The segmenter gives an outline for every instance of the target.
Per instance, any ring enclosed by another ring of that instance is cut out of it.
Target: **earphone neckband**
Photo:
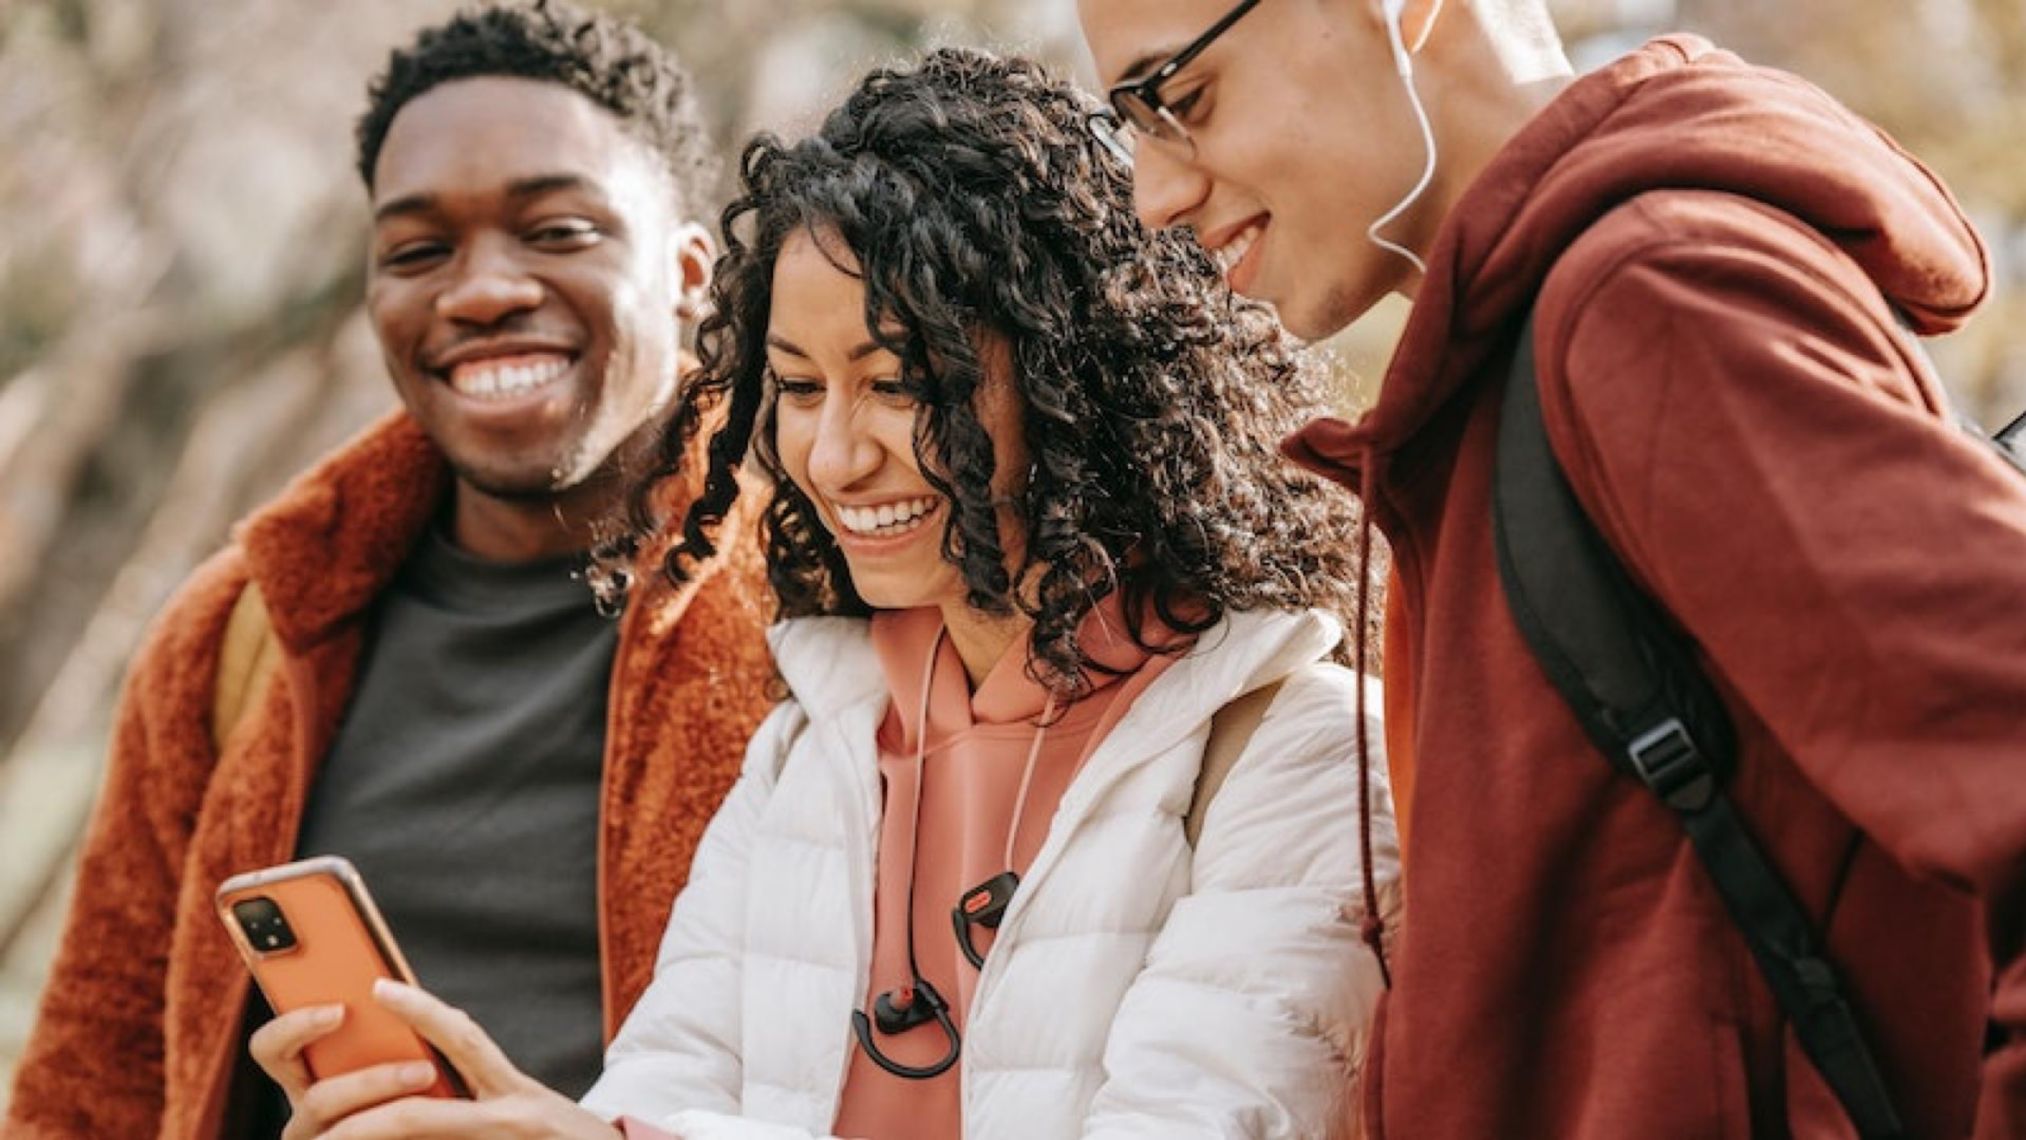
[[[862,1009],[854,1009],[851,1016],[854,1033],[865,1054],[886,1072],[905,1079],[924,1080],[941,1074],[955,1063],[961,1052],[961,1037],[949,1013],[947,1002],[919,970],[913,935],[913,916],[919,836],[920,810],[929,704],[936,664],[948,627],[942,626],[930,646],[921,687],[921,701],[916,728],[906,905],[907,954],[910,979],[906,985],[879,993],[873,1005],[879,1033],[893,1036],[934,1020],[941,1027],[949,1043],[944,1057],[927,1066],[910,1066],[892,1060],[879,1049],[872,1035],[870,1021]]]
[[[1007,869],[964,892],[950,911],[956,945],[973,969],[983,970],[984,954],[976,949],[972,936],[973,929],[979,927],[994,930],[998,928],[1020,883],[1020,877],[1013,868],[1015,847],[1042,744],[1055,709],[1055,697],[1050,693],[1027,755],[1016,799],[1013,817],[1008,829],[1002,860]]]
[[[878,994],[870,1020],[862,1010],[852,1011],[853,1033],[871,1061],[887,1072],[905,1079],[927,1080],[949,1069],[961,1055],[961,1036],[952,1019],[947,1001],[920,972],[912,930],[919,847],[920,806],[925,772],[928,716],[936,663],[948,629],[944,625],[931,645],[923,675],[915,738],[914,775],[910,813],[910,845],[906,897],[906,934],[909,980],[904,986]],[[1020,882],[1012,868],[1015,846],[1047,726],[1056,706],[1051,692],[1028,752],[1003,853],[1006,870],[964,893],[951,913],[958,948],[974,969],[983,969],[983,955],[975,949],[970,933],[974,925],[996,930]],[[949,1043],[945,1056],[928,1066],[909,1066],[890,1059],[878,1048],[870,1030],[873,1026],[889,1037],[932,1021],[940,1025]]]

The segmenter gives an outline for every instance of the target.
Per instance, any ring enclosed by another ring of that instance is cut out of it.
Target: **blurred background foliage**
[[[360,310],[365,204],[353,173],[351,129],[367,81],[391,45],[454,9],[446,0],[0,0],[0,728],[0,1089],[25,1032],[70,888],[69,860],[93,794],[109,711],[125,663],[148,620],[180,580],[286,478],[393,402]],[[1985,315],[1935,353],[1962,401],[1989,424],[2026,406],[2026,76],[2026,4],[2002,0],[1557,0],[1579,67],[1599,64],[1657,31],[1683,27],[1817,81],[1881,123],[1951,182],[1991,242],[2001,288]],[[931,44],[964,41],[1035,54],[1090,78],[1068,0],[608,0],[674,45],[697,76],[713,126],[728,150],[758,127],[796,133],[864,69]],[[1350,406],[1369,395],[1401,316],[1391,304],[1329,346]]]

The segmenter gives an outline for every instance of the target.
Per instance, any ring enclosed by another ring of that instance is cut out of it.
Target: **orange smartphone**
[[[414,978],[355,868],[342,857],[322,856],[234,876],[222,884],[216,894],[218,912],[266,999],[277,1015],[314,1005],[343,1003],[347,1016],[336,1031],[306,1047],[304,1059],[313,1076],[320,1079],[383,1063],[425,1060],[436,1066],[439,1078],[423,1095],[446,1097],[463,1096],[462,1085],[445,1059],[409,1026],[372,999],[372,983],[383,977],[414,985]]]

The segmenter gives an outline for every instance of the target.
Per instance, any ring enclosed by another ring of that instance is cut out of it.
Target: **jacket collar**
[[[292,482],[278,498],[242,523],[237,536],[253,578],[265,596],[277,637],[297,653],[319,642],[365,609],[393,578],[442,503],[449,481],[448,464],[407,413],[398,411],[383,418]]]
[[[451,486],[448,461],[405,411],[396,411],[379,420],[292,482],[277,498],[244,521],[236,532],[253,580],[261,587],[278,639],[297,654],[321,642],[359,616],[392,581],[438,513]],[[680,588],[668,584],[661,572],[661,560],[674,539],[673,528],[667,528],[644,546],[627,608],[659,634],[671,628],[703,581],[717,571],[720,558],[698,569]],[[655,500],[664,517],[679,518],[693,498],[709,434],[701,432],[684,465],[685,474],[657,488]],[[735,506],[723,529],[728,534],[745,525],[747,507]]]
[[[767,637],[778,668],[791,693],[812,720],[828,719],[865,702],[884,699],[888,694],[886,678],[871,639],[869,620],[855,617],[810,617],[785,620],[769,628]]]
[[[1199,734],[1206,749],[1212,719],[1225,705],[1323,658],[1343,635],[1338,621],[1318,611],[1296,613],[1266,611],[1233,614],[1201,636],[1192,651],[1156,677],[1099,745],[1060,800],[1043,846],[1036,854],[1001,926],[1000,939],[1018,938],[1026,912],[1062,863],[1065,853],[1103,801],[1120,783]],[[1199,770],[1190,765],[1177,771],[1182,796],[1174,805],[1184,813]],[[1003,976],[1003,958],[988,957],[977,993]]]
[[[1153,681],[1090,756],[1085,772],[1100,779],[1080,779],[1066,792],[1058,810],[1066,815],[1081,811],[1088,802],[1103,793],[1105,785],[1198,732],[1224,707],[1242,696],[1279,681],[1304,666],[1322,660],[1343,637],[1341,623],[1325,613],[1313,610],[1300,612],[1270,611],[1233,612],[1199,638],[1192,650]]]
[[[1251,611],[1230,613],[1148,686],[1093,756],[1087,768],[1094,773],[1107,766],[1107,755],[1127,746],[1136,755],[1156,755],[1198,729],[1224,705],[1325,656],[1342,637],[1338,621],[1320,612]],[[769,641],[784,681],[812,720],[827,720],[857,706],[888,699],[888,686],[865,618],[811,617],[780,622],[769,630]]]

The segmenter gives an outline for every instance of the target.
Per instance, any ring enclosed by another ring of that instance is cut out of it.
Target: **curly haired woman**
[[[561,1135],[719,1137],[1319,1137],[1333,1132],[1383,975],[1376,898],[1398,869],[1380,764],[1356,755],[1350,713],[1366,702],[1358,675],[1333,663],[1352,589],[1350,502],[1280,464],[1273,442],[1314,412],[1320,393],[1265,310],[1229,295],[1201,250],[1179,238],[1150,238],[1133,219],[1126,170],[1084,130],[1095,104],[1031,64],[945,49],[912,69],[874,72],[810,140],[750,144],[701,341],[702,369],[664,444],[666,465],[715,417],[706,482],[668,567],[679,579],[709,554],[749,457],[773,481],[764,525],[782,617],[773,645],[789,695],[752,741],[743,776],[710,828],[666,933],[654,982],[610,1048],[605,1075],[580,1108],[518,1075],[457,1012],[412,989],[383,996],[458,1064],[477,1094],[471,1103],[399,1099],[346,1119],[344,1136]],[[297,1099],[302,1136],[405,1091],[388,1069],[325,1080]],[[281,1018],[257,1049],[282,1081],[309,1027]],[[1374,802],[1377,834],[1356,834],[1360,797]]]

